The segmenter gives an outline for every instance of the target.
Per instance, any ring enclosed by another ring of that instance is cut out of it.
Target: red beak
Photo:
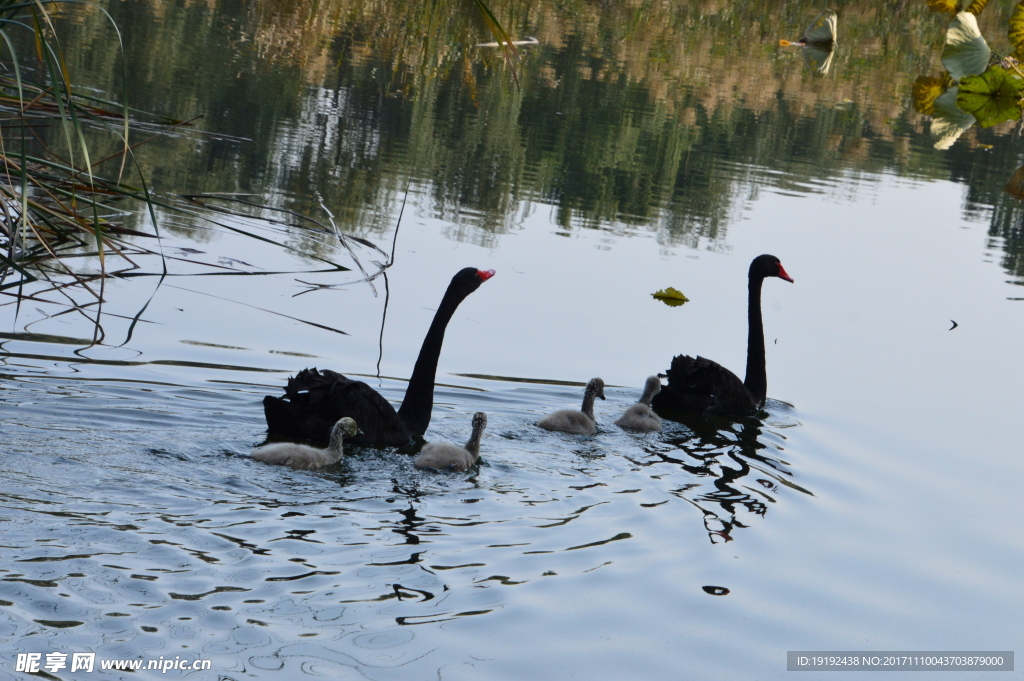
[[[483,281],[487,280],[495,275],[496,271],[492,269],[490,270],[477,270],[477,276]]]
[[[780,262],[778,265],[778,272],[777,276],[791,283],[794,283],[794,280],[788,274],[783,267]]]

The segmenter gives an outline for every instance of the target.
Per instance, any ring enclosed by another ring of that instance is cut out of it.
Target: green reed
[[[53,19],[61,8],[62,0],[32,1],[0,0],[0,163],[0,291],[48,277],[48,273],[67,275],[90,291],[88,281],[106,276],[108,254],[124,257],[124,236],[141,234],[119,223],[124,213],[113,206],[124,198],[147,202],[155,227],[153,206],[145,180],[135,167],[132,149],[146,139],[131,145],[130,135],[136,127],[129,113],[127,92],[122,90],[119,104],[75,90]],[[103,158],[94,158],[89,141],[99,132],[118,138],[120,150]],[[76,274],[66,261],[72,257],[96,256],[101,272],[88,276]],[[179,121],[161,120],[156,125],[163,127],[177,125]],[[131,170],[136,171],[134,184],[125,178]],[[121,36],[113,26],[119,45]]]

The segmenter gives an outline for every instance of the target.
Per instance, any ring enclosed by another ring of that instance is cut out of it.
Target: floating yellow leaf
[[[655,298],[672,307],[679,306],[689,301],[689,299],[682,293],[673,287],[669,287],[661,290],[651,295]]]
[[[929,9],[935,12],[941,12],[953,14],[959,11],[960,5],[959,0],[928,0],[927,4]]]
[[[934,110],[934,101],[947,90],[951,83],[947,74],[938,77],[926,76],[918,77],[913,84],[912,95],[913,107],[920,113],[927,115],[932,115]]]
[[[973,0],[973,2],[964,10],[976,16],[980,14],[988,4],[989,0]]]
[[[1011,44],[1019,51],[1024,44],[1024,5],[1018,3],[1014,8],[1008,23],[1008,38]]]

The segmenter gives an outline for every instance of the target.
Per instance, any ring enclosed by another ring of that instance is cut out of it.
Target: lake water
[[[841,8],[840,45],[828,75],[816,77],[778,37],[796,38],[818,8],[794,2],[782,14],[746,8],[501,7],[500,19],[541,43],[524,49],[519,93],[497,56],[473,45],[491,38],[472,19],[446,8],[338,2],[321,11],[144,2],[107,6],[122,29],[135,106],[184,118],[205,112],[196,130],[139,147],[141,165],[163,197],[193,212],[158,211],[162,239],[139,239],[138,276],[106,280],[102,307],[91,303],[86,291],[37,285],[18,306],[8,288],[0,312],[0,545],[0,679],[14,678],[17,653],[94,652],[98,659],[210,659],[210,671],[103,672],[103,678],[344,679],[784,678],[787,650],[1012,651],[1021,639],[1022,475],[1018,404],[1024,365],[1024,272],[1019,205],[1001,188],[1024,159],[1014,122],[966,131],[948,150],[936,149],[930,119],[910,106],[914,79],[937,72],[947,17],[901,7],[888,22],[857,4]],[[320,473],[256,464],[245,455],[266,436],[261,400],[306,365],[360,376],[397,404],[434,310],[453,273],[468,265],[498,272],[462,304],[447,330],[428,440],[465,441],[474,411],[489,414],[479,470],[457,475],[417,471],[405,451],[361,449]],[[762,419],[671,423],[659,434],[627,434],[612,423],[675,353],[702,354],[740,373],[746,353],[746,266],[766,251],[779,257],[796,283],[769,279],[763,297],[770,399]],[[88,84],[109,92],[119,70],[102,15],[85,9],[64,18],[70,60]],[[532,425],[543,414],[580,403],[583,383],[596,375],[609,385],[593,438],[549,433]],[[224,215],[171,194],[243,192],[259,208],[203,198],[240,215]],[[380,252],[279,212],[291,210],[375,243]],[[988,8],[980,25],[998,48],[1001,8]],[[673,309],[650,296],[671,285],[692,301]],[[372,274],[391,257],[387,276],[364,282],[355,260]],[[436,23],[455,36],[434,50]],[[61,669],[51,677],[85,679],[100,675]],[[141,210],[127,219],[138,229],[153,230]],[[987,672],[955,672],[950,678],[990,678]]]

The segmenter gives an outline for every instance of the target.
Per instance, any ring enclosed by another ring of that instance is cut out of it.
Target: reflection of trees
[[[942,35],[948,18],[928,12],[926,3],[846,3],[842,9],[843,37],[827,78],[814,78],[794,52],[776,52],[775,39],[797,32],[819,8],[808,1],[779,8],[766,0],[743,3],[491,3],[515,35],[535,35],[541,44],[523,49],[523,91],[513,89],[497,52],[473,47],[482,32],[473,13],[450,3],[397,0],[326,0],[314,6],[251,1],[240,6],[213,1],[167,10],[158,2],[112,3],[108,8],[128,36],[126,61],[134,106],[183,118],[204,112],[203,128],[246,139],[166,139],[139,147],[139,158],[158,189],[177,192],[246,191],[305,214],[319,214],[318,192],[345,231],[372,235],[391,227],[391,208],[400,200],[408,178],[429,197],[429,213],[451,224],[450,237],[486,243],[509,228],[522,206],[539,201],[554,204],[560,224],[576,229],[616,221],[654,230],[668,243],[721,242],[727,226],[762,184],[803,193],[846,183],[850,174],[886,171],[933,179],[983,173],[994,161],[967,154],[967,135],[945,156],[926,139],[927,119],[907,105],[914,80],[934,63],[933,39]],[[69,45],[69,59],[92,65],[97,85],[115,93],[121,69],[100,15],[83,5]],[[1021,272],[1014,210],[998,193],[1012,166],[994,171],[985,185],[971,183],[971,193],[997,207],[993,233],[1007,237],[1007,268]],[[983,33],[995,35],[1005,23],[1005,8],[991,6],[981,18]]]
[[[1010,273],[1019,278],[1024,279],[1024,206],[1019,199],[1014,199],[1002,194],[995,197],[996,201],[989,229],[989,235],[1002,239],[1003,260],[1002,265]]]
[[[674,490],[673,494],[688,502],[701,512],[712,543],[731,541],[733,529],[747,527],[743,517],[747,515],[764,516],[780,485],[808,494],[808,490],[792,482],[793,475],[778,449],[759,440],[764,425],[757,419],[745,419],[735,422],[695,417],[685,424],[690,428],[685,434],[665,438],[663,442],[651,443],[647,449],[652,458],[638,464],[647,465],[664,462],[680,466],[699,481]]]
[[[1003,252],[1003,267],[1014,276],[1024,278],[1024,202],[1003,192],[1004,187],[1024,160],[1017,145],[1002,141],[989,134],[983,138],[992,145],[991,149],[980,148],[975,144],[953,146],[948,152],[949,173],[952,180],[965,185],[967,189],[964,210],[968,217],[979,221],[991,210],[988,235],[1002,240],[1000,246]]]

